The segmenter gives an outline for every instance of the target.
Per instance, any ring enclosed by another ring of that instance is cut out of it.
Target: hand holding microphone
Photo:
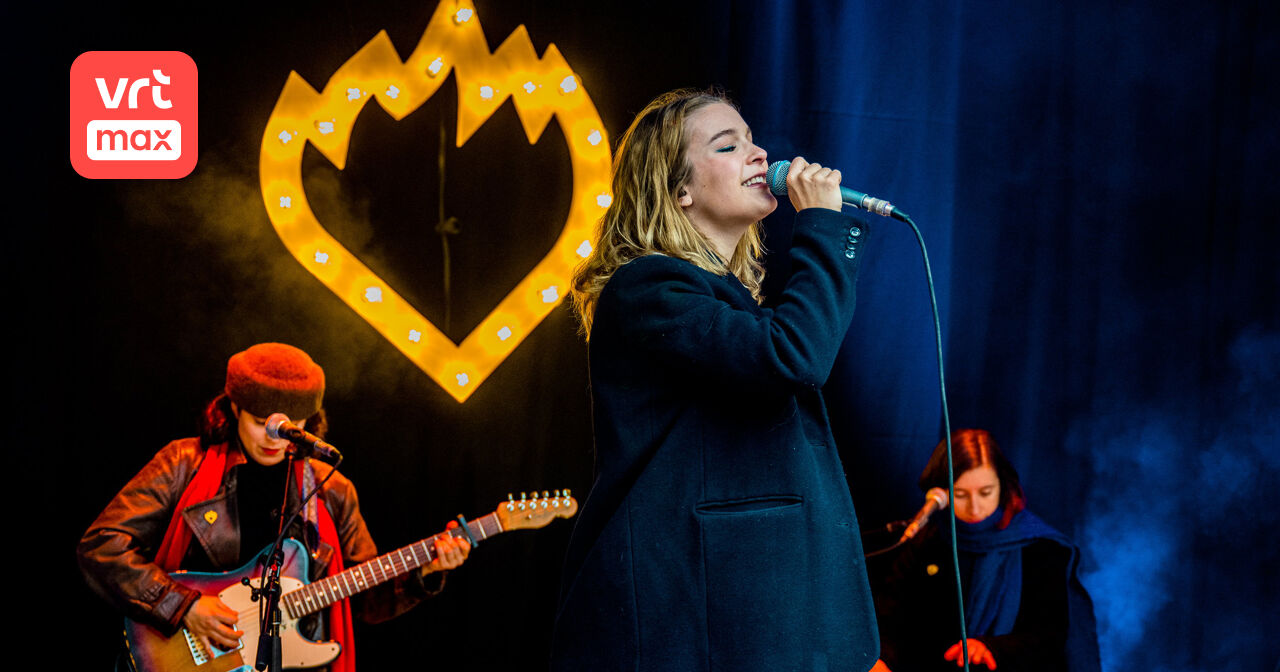
[[[840,172],[816,163],[810,163],[801,157],[797,157],[792,161],[776,162],[770,166],[766,179],[772,192],[779,195],[787,195],[797,211],[813,207],[818,207],[840,211],[842,204],[839,187],[841,176]],[[780,179],[784,190],[779,194],[774,186],[775,179]],[[781,175],[775,175],[775,168],[781,165],[785,167],[779,169]]]
[[[897,208],[887,201],[872,197],[862,192],[839,186],[840,201],[866,211],[908,222],[910,218],[905,212]],[[790,195],[791,177],[797,170],[792,170],[793,162],[785,161],[777,161],[769,166],[766,177],[767,184],[774,195],[781,196],[789,196],[798,210],[803,208],[795,201],[798,195]],[[795,159],[798,168],[808,165],[801,157]],[[832,171],[836,177],[836,184],[839,184],[839,171]],[[814,207],[812,204],[804,207]],[[835,209],[839,209],[838,203]]]

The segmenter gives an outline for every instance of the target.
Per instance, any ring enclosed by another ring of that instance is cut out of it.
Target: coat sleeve
[[[373,623],[386,621],[407,611],[426,598],[435,595],[443,589],[445,572],[436,572],[423,579],[420,571],[413,570],[352,597],[352,612],[363,621]],[[332,485],[326,489],[326,504],[334,520],[342,546],[343,566],[348,568],[375,558],[379,553],[360,511],[357,492],[353,484],[340,474],[335,474]]]
[[[771,310],[737,304],[725,296],[718,278],[683,260],[657,255],[639,258],[620,268],[603,291],[599,304],[596,328],[606,325],[620,333],[623,344],[701,378],[726,384],[818,387],[825,383],[854,312],[856,278],[868,232],[866,224],[835,211],[813,208],[797,213],[793,243],[789,251],[790,276]]]
[[[168,526],[178,499],[198,464],[198,458],[190,441],[175,441],[164,448],[117,494],[82,536],[77,549],[78,563],[88,585],[97,593],[133,620],[153,626],[168,636],[175,633],[189,607],[199,596],[199,592],[175,581],[152,560]]]

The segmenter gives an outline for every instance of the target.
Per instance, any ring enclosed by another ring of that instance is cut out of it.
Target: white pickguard
[[[297,620],[290,617],[282,607],[282,619],[280,630],[282,663],[285,668],[312,668],[328,664],[339,655],[341,647],[338,643],[329,641],[317,643],[303,637],[297,629]],[[257,655],[259,603],[251,600],[251,587],[236,583],[219,593],[219,598],[233,610],[242,615],[237,628],[245,633],[241,639],[242,645],[240,649],[242,659],[251,667]],[[301,588],[304,584],[296,578],[281,576],[282,595]],[[260,585],[261,578],[251,578],[254,587]]]

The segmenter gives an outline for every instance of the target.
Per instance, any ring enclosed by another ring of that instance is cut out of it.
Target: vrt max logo
[[[81,54],[72,65],[70,75],[70,157],[75,170],[86,178],[176,179],[187,176],[196,164],[198,130],[197,69],[191,58],[182,52],[162,51],[99,52]]]

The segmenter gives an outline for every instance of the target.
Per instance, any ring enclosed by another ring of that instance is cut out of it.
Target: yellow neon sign
[[[523,24],[490,54],[472,3],[463,0],[438,5],[414,52],[402,62],[385,31],[380,32],[334,73],[321,93],[292,71],[265,128],[260,155],[260,189],[273,227],[295,258],[460,403],[467,398],[567,294],[573,267],[591,252],[591,227],[611,200],[609,181],[611,159],[606,132],[597,112],[579,80],[552,43],[539,60]],[[309,141],[340,171],[345,166],[351,129],[366,103],[374,98],[397,122],[419,107],[438,89],[451,70],[455,73],[459,100],[457,142],[459,148],[510,97],[530,143],[535,144],[553,115],[564,132],[571,162],[574,189],[564,229],[550,251],[460,344],[456,345],[324,229],[309,206],[303,186],[301,166],[304,146]]]

